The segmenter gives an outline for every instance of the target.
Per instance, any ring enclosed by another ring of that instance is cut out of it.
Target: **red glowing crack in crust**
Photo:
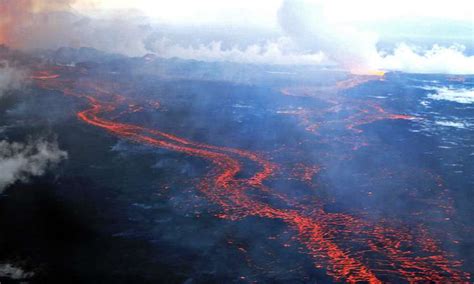
[[[345,144],[351,144],[354,151],[369,145],[362,136],[355,140],[350,137],[350,133],[359,134],[363,132],[361,126],[384,120],[413,120],[418,118],[409,115],[401,114],[393,114],[388,112],[381,106],[375,102],[371,101],[363,101],[359,99],[344,96],[341,92],[371,81],[384,81],[384,72],[373,71],[370,75],[349,75],[348,79],[337,82],[335,85],[327,86],[298,87],[284,88],[279,91],[286,96],[310,97],[321,102],[328,106],[319,107],[315,109],[308,107],[300,107],[296,109],[285,109],[277,111],[279,114],[290,115],[298,117],[300,121],[300,125],[306,130],[320,137],[320,141],[331,142],[337,142]],[[322,139],[321,134],[322,130],[335,128],[348,129],[348,133],[337,137],[333,136]],[[327,119],[331,114],[336,115],[337,119]]]
[[[285,88],[281,90],[282,94],[288,96],[297,96],[312,97],[329,104],[330,106],[321,110],[314,111],[307,109],[302,109],[286,111],[280,111],[280,113],[301,116],[302,125],[306,126],[306,130],[316,133],[323,123],[325,125],[340,123],[344,123],[346,129],[359,133],[363,132],[358,127],[363,125],[372,123],[379,120],[412,120],[417,117],[401,114],[392,114],[388,112],[375,102],[366,102],[362,104],[357,100],[341,96],[338,92],[342,90],[348,89],[375,79],[371,77],[362,79],[353,78],[338,82],[335,87],[295,88]],[[352,114],[344,119],[335,121],[313,122],[319,121],[324,114],[333,113],[339,113],[343,111],[350,111]]]
[[[316,268],[322,268],[337,281],[380,283],[387,275],[412,282],[422,281],[449,282],[469,282],[469,275],[459,270],[460,262],[451,260],[448,254],[442,251],[424,228],[420,227],[417,236],[407,230],[385,223],[374,224],[357,217],[341,213],[326,213],[321,206],[314,208],[303,205],[282,194],[278,194],[263,184],[274,174],[279,166],[267,160],[258,154],[248,151],[199,143],[154,129],[106,119],[123,106],[128,109],[120,115],[141,111],[141,107],[122,96],[114,93],[106,83],[87,80],[74,81],[81,86],[75,86],[67,79],[63,79],[53,71],[43,70],[32,77],[40,88],[59,91],[66,95],[86,99],[91,107],[77,113],[77,117],[88,124],[104,129],[117,136],[141,143],[187,154],[205,159],[215,166],[199,183],[198,188],[205,197],[222,208],[221,218],[236,220],[250,216],[274,219],[282,221],[295,231],[298,239],[305,247],[307,252],[313,259]],[[254,198],[248,193],[253,189],[265,194],[270,194],[290,205],[287,209],[281,209]],[[245,163],[254,163],[260,168],[250,178],[238,178],[237,175],[243,170]],[[309,182],[312,176],[318,173],[320,167],[314,166],[310,168],[302,166],[302,179]],[[408,247],[419,247],[423,255],[416,254]],[[376,112],[387,117],[391,117],[381,109]],[[155,102],[150,107],[160,107],[159,103]],[[368,123],[374,118],[367,118],[363,122]]]

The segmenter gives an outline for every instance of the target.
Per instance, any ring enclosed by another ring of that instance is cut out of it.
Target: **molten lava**
[[[351,74],[359,76],[370,76],[381,77],[385,76],[386,72],[382,70],[366,70],[356,69],[352,69],[350,72]]]
[[[61,74],[45,70],[33,76],[39,87],[56,91],[85,100],[89,104],[88,108],[77,113],[77,117],[86,123],[105,130],[111,134],[138,143],[166,149],[201,158],[210,162],[212,168],[197,186],[202,195],[222,209],[218,217],[236,221],[249,216],[278,220],[292,229],[297,239],[304,247],[304,251],[313,259],[315,269],[323,269],[337,281],[377,283],[392,281],[454,283],[469,282],[469,275],[459,270],[461,263],[451,259],[450,255],[442,250],[426,229],[421,225],[414,230],[397,223],[386,220],[377,222],[366,220],[362,217],[344,213],[330,213],[325,211],[322,205],[306,205],[264,184],[274,177],[281,166],[269,161],[259,154],[244,150],[215,146],[193,141],[144,126],[120,122],[120,118],[134,112],[138,112],[147,107],[160,107],[159,103],[155,102],[142,106],[117,92],[113,84],[98,82],[86,77],[79,80],[63,79]],[[358,126],[382,119],[411,119],[407,116],[390,114],[378,105],[370,103],[354,105],[355,114],[340,122],[349,130],[358,131]],[[320,166],[300,164],[296,169],[298,177],[308,183],[321,170]],[[255,192],[272,196],[285,203],[286,207],[278,207],[253,196]],[[238,177],[239,173],[249,170],[249,164],[254,164],[255,172],[247,178]],[[325,112],[339,111],[337,107],[333,106]],[[124,107],[127,111],[120,111]]]
[[[417,117],[403,114],[396,114],[390,113],[377,103],[372,101],[365,101],[344,95],[343,91],[350,89],[371,81],[377,81],[381,79],[385,73],[379,73],[380,76],[376,75],[357,75],[351,74],[347,79],[339,81],[333,86],[328,86],[285,88],[280,91],[284,96],[311,97],[324,103],[322,107],[313,109],[308,107],[301,107],[297,109],[281,110],[277,113],[298,116],[301,125],[307,130],[321,137],[325,129],[346,129],[353,133],[363,133],[361,126],[367,125],[382,120],[413,120]],[[369,145],[361,136],[358,140],[351,139],[347,139],[343,136],[332,136],[324,138],[326,142],[331,141],[352,145],[352,149],[356,150]],[[335,114],[337,118],[335,119],[328,118],[331,114]]]

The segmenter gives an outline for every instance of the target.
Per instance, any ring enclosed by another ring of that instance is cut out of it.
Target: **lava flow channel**
[[[410,281],[469,282],[469,275],[458,270],[459,262],[449,260],[448,256],[437,247],[436,242],[430,241],[425,250],[431,255],[425,257],[421,257],[409,251],[403,251],[400,246],[401,242],[411,246],[417,245],[413,236],[400,234],[397,230],[373,225],[349,215],[329,213],[319,210],[316,216],[305,214],[310,208],[298,207],[282,209],[252,198],[247,192],[253,188],[269,194],[272,190],[263,185],[264,181],[274,174],[277,166],[252,152],[194,142],[174,135],[136,125],[106,119],[121,105],[129,106],[123,96],[116,95],[93,83],[84,84],[81,90],[76,90],[66,81],[58,80],[56,76],[51,76],[48,82],[42,81],[39,86],[81,98],[86,98],[90,105],[88,109],[81,111],[77,114],[78,118],[91,125],[104,129],[117,136],[141,143],[203,158],[209,161],[215,166],[198,185],[199,190],[211,201],[221,207],[224,212],[218,216],[231,220],[236,220],[249,216],[254,216],[280,220],[295,230],[301,243],[305,245],[307,252],[314,260],[315,267],[322,268],[337,281],[379,283],[388,275]],[[354,244],[358,241],[366,245],[366,249],[379,254],[384,263],[371,262],[358,249],[344,246],[342,241]],[[236,178],[243,169],[244,161],[250,161],[259,165],[260,170],[249,178]],[[336,236],[349,233],[360,236],[353,241]],[[278,197],[290,202],[280,194]]]
[[[98,115],[112,111],[114,107],[109,104],[104,104],[92,97],[88,97],[92,108],[78,113],[78,117],[88,123],[105,129],[117,135],[139,142],[208,159],[215,165],[215,172],[201,183],[200,189],[208,198],[222,207],[226,213],[220,216],[231,219],[239,219],[250,215],[269,218],[280,219],[297,229],[309,250],[320,257],[324,256],[330,266],[328,270],[336,279],[346,279],[351,282],[362,281],[368,281],[372,283],[377,283],[378,279],[369,269],[357,260],[350,257],[335,244],[324,238],[325,233],[321,227],[309,218],[301,215],[297,211],[276,209],[266,204],[250,199],[245,193],[246,188],[257,185],[270,174],[271,170],[265,169],[247,180],[239,180],[234,177],[241,171],[241,163],[227,154],[199,148],[203,144],[196,144],[186,140],[141,127],[110,121],[99,117]],[[207,148],[225,151],[227,149],[211,146],[204,146]]]

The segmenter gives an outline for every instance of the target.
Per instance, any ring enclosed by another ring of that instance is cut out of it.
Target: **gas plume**
[[[28,29],[35,29],[38,33],[43,29],[38,26],[33,26],[32,16],[43,13],[65,11],[69,10],[70,6],[75,0],[53,0],[49,1],[27,0],[2,0],[0,3],[0,13],[2,16],[0,20],[0,43],[3,43],[13,47],[20,47],[24,33]]]
[[[0,98],[9,90],[21,88],[26,77],[26,71],[12,66],[8,61],[0,61]]]
[[[67,158],[67,153],[59,149],[57,142],[50,142],[44,139],[40,139],[35,141],[31,141],[25,144],[16,142],[0,141],[0,167],[2,170],[0,173],[0,193],[8,186],[18,181],[26,181],[31,177],[43,175],[47,169],[63,160]]]
[[[325,5],[301,0],[295,1],[285,1],[279,10],[278,17],[279,23],[283,31],[298,45],[301,50],[309,50],[313,52],[321,51],[343,68],[348,69],[367,70],[375,68],[376,62],[378,55],[376,47],[377,39],[376,34],[360,31],[352,27],[333,23],[325,14]]]
[[[401,43],[390,52],[382,52],[377,48],[380,41],[377,33],[339,22],[326,12],[327,3],[305,0],[283,1],[277,15],[277,26],[270,30],[263,31],[256,28],[246,28],[230,27],[224,23],[217,23],[211,26],[184,26],[178,23],[159,22],[150,18],[138,10],[106,11],[101,10],[79,11],[72,8],[75,4],[82,3],[87,0],[0,0],[0,42],[15,48],[27,49],[57,49],[61,47],[91,47],[109,52],[133,56],[141,56],[151,52],[163,58],[173,58],[258,64],[309,65],[331,65],[358,74],[373,74],[381,70],[391,70],[416,73],[474,74],[472,63],[474,57],[466,55],[463,46],[447,46],[436,45],[430,50],[417,48]]]
[[[56,0],[52,1],[24,0],[17,1],[7,0],[0,3],[0,13],[2,17],[0,21],[0,42],[9,46],[26,50],[41,49],[56,49],[62,47],[92,47],[109,52],[135,56],[142,55],[147,52],[144,47],[144,38],[148,34],[147,23],[147,18],[135,11],[126,11],[105,13],[92,17],[80,13],[72,9],[72,5],[78,1],[72,0]]]

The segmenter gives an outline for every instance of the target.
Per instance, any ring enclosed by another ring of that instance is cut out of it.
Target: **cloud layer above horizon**
[[[446,32],[431,40],[429,46],[412,43],[410,38],[399,38],[390,50],[378,48],[384,36],[380,15],[367,14],[367,10],[352,4],[341,6],[349,9],[335,9],[336,5],[324,1],[296,0],[267,0],[254,4],[249,1],[223,3],[218,1],[206,0],[199,4],[189,2],[185,10],[183,0],[179,0],[175,3],[160,1],[137,0],[132,6],[129,1],[55,0],[53,4],[41,5],[39,0],[21,0],[0,5],[0,11],[6,11],[9,16],[1,21],[0,38],[8,44],[26,49],[88,46],[107,51],[132,56],[141,56],[147,53],[153,53],[166,58],[174,57],[207,61],[226,61],[242,63],[300,65],[328,65],[360,73],[376,69],[392,70],[417,73],[474,74],[474,59],[464,42],[446,40]],[[432,15],[422,12],[418,16],[414,9],[399,9],[410,4],[402,1],[398,4],[388,3],[386,8],[393,7],[385,13],[388,18],[397,16],[394,11],[404,12],[407,17],[425,16],[444,17],[468,23],[469,19],[464,10],[449,9],[439,4],[433,4]],[[379,29],[372,29],[358,25],[358,21],[380,21]],[[368,5],[377,11],[384,9],[381,5],[369,0],[364,0],[359,5]],[[462,0],[453,0],[468,8],[474,5]],[[5,23],[10,27],[5,31]]]

